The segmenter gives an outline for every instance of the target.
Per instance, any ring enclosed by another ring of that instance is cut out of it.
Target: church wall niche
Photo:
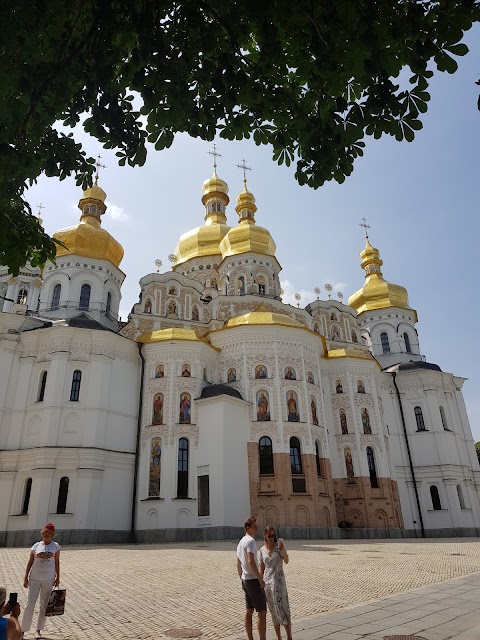
[[[344,520],[354,527],[389,529],[400,527],[398,512],[401,513],[401,507],[398,498],[398,492],[392,487],[397,484],[389,478],[382,477],[378,478],[379,489],[371,488],[370,477],[357,476],[354,484],[349,484],[346,478],[334,478],[335,491],[342,497],[344,508]],[[379,524],[377,511],[381,510],[385,515],[385,526]],[[339,512],[337,507],[337,517]]]
[[[81,429],[81,417],[76,413],[70,412],[64,418],[62,426],[58,435],[58,446],[66,446],[79,447],[82,445],[83,437]]]

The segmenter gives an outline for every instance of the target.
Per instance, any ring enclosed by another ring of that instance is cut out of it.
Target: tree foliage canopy
[[[170,147],[177,131],[211,141],[217,134],[228,140],[251,138],[258,144],[270,144],[278,164],[295,162],[297,182],[316,188],[332,179],[341,182],[352,172],[355,159],[363,154],[365,136],[381,137],[384,133],[410,142],[422,126],[421,117],[427,110],[429,80],[435,68],[452,74],[458,68],[455,58],[468,52],[462,36],[479,18],[479,0],[227,0],[5,0],[1,3],[0,88],[0,261],[15,271],[28,259],[41,262],[55,254],[55,244],[43,233],[24,198],[25,188],[42,173],[62,179],[74,173],[78,184],[90,184],[95,167],[72,135],[55,128],[58,121],[69,127],[82,122],[84,129],[109,149],[116,149],[120,164],[141,165],[145,162],[147,140],[160,150]],[[403,84],[396,79],[404,68]]]

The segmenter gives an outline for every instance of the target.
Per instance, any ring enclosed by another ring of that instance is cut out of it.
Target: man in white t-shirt
[[[253,633],[252,622],[254,608],[258,615],[257,626],[260,640],[266,640],[266,599],[264,590],[265,584],[259,569],[257,562],[257,550],[255,538],[258,529],[255,517],[250,517],[245,523],[245,535],[240,541],[237,547],[237,572],[242,581],[242,587],[245,594],[246,609],[245,618],[245,629],[247,634],[248,640],[253,640]]]

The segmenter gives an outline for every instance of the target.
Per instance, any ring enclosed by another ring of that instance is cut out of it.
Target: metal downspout
[[[422,539],[426,537],[424,526],[417,485],[414,471],[406,425],[400,393],[396,381],[396,372],[392,372],[393,383],[396,390],[401,417],[409,463],[414,489],[420,522]]]
[[[144,373],[145,373],[145,359],[142,353],[142,343],[137,343],[138,348],[141,361],[141,375],[138,408],[137,431],[135,455],[134,474],[133,490],[131,516],[130,539],[130,543],[136,543],[136,530],[135,526],[136,522],[136,509],[137,503],[138,481],[139,457],[141,433],[141,427],[143,403]]]

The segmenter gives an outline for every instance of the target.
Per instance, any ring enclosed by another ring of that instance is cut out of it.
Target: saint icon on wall
[[[353,463],[352,454],[350,448],[345,448],[344,453],[345,462],[347,477],[347,483],[355,483],[355,477]]]
[[[258,279],[258,289],[260,294],[263,295],[265,294],[265,280],[263,276],[260,276]]]
[[[318,420],[316,403],[314,398],[312,398],[310,403],[311,407],[311,412],[312,424],[317,425],[318,425]]]
[[[354,343],[358,343],[358,337],[356,332],[354,331],[356,330],[352,330],[352,340]]]
[[[296,393],[293,391],[288,391],[287,394],[287,409],[288,421],[299,422],[300,420],[298,410],[298,402]]]
[[[181,372],[182,377],[191,377],[191,370],[189,365],[188,364],[184,364],[182,368],[182,374]]]
[[[162,364],[158,365],[157,366],[155,372],[155,378],[163,378],[164,376],[164,368]]]
[[[311,384],[315,384],[314,376],[312,372],[310,370],[307,375],[307,382]]]
[[[156,425],[163,424],[163,409],[164,399],[163,394],[159,393],[154,396],[153,409],[152,424]]]
[[[150,460],[149,489],[149,497],[160,497],[160,481],[161,459],[161,442],[160,438],[154,438],[151,443]]]
[[[295,370],[291,367],[287,367],[285,370],[285,379],[290,380],[296,380],[296,374]]]
[[[148,297],[146,301],[145,300],[144,311],[146,313],[151,314],[152,306],[151,301]]]
[[[364,407],[361,412],[363,430],[365,434],[372,434],[370,420],[368,410]]]
[[[167,312],[168,310],[168,315],[171,316],[176,315],[177,307],[176,308],[176,303],[172,300],[171,300],[168,305]]]
[[[343,386],[341,380],[336,380],[335,385],[336,393],[338,394],[342,394],[343,392]]]
[[[363,394],[365,394],[365,388],[364,384],[362,380],[358,380],[357,383],[357,392]]]
[[[267,378],[267,368],[263,365],[257,365],[255,369],[255,377],[256,379]]]
[[[230,382],[235,382],[236,380],[236,372],[235,368],[230,368],[228,371],[227,376],[227,380],[230,384]]]
[[[177,291],[176,291],[175,287],[170,287],[169,291],[169,295],[177,295]]]
[[[342,434],[348,434],[348,430],[347,419],[346,414],[344,409],[341,409],[339,413],[340,417],[341,431]]]
[[[199,313],[198,308],[195,304],[192,309],[192,320],[195,321],[199,321]]]
[[[180,402],[179,421],[180,424],[191,424],[191,402],[190,395],[187,393],[182,394]]]
[[[269,400],[268,392],[264,390],[259,390],[256,395],[257,405],[257,421],[270,421]]]

